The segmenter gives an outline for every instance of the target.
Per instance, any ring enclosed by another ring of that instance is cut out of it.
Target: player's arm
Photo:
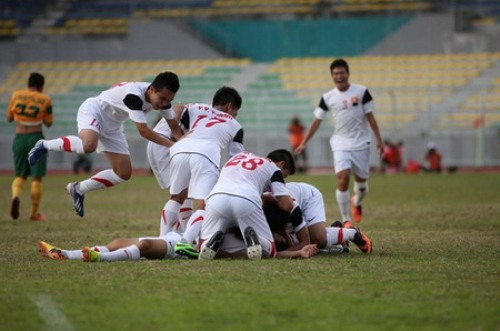
[[[8,122],[10,122],[14,121],[14,112],[12,111],[14,102],[14,97],[12,97],[7,108],[6,113],[6,117]]]
[[[365,115],[376,139],[377,149],[379,153],[380,156],[382,156],[384,152],[384,144],[382,139],[381,136],[378,124],[373,113],[374,112],[370,112]]]
[[[290,215],[290,222],[293,227],[297,237],[298,243],[285,250],[293,251],[300,250],[305,246],[310,244],[310,236],[309,231],[307,225],[303,219],[303,215],[301,210],[295,201],[294,204],[294,208]]]
[[[311,123],[309,127],[305,136],[300,144],[295,150],[295,154],[301,154],[305,148],[305,147],[307,143],[314,135],[320,126],[320,125],[322,121],[323,120],[315,118]]]
[[[245,151],[245,149],[243,143],[243,129],[241,128],[237,133],[231,142],[230,142],[228,150],[228,157],[232,157],[237,154]]]
[[[147,123],[144,123],[134,122],[138,131],[141,136],[142,137],[148,140],[153,142],[167,147],[171,147],[174,143],[175,142],[155,132],[150,128],[148,127]]]
[[[53,123],[52,106],[52,104],[49,104],[46,109],[46,113],[43,119],[43,122],[46,127],[51,127]]]
[[[313,256],[317,253],[318,249],[316,244],[308,244],[310,245],[306,245],[299,250],[291,251],[281,251],[277,252],[276,258],[309,258]]]

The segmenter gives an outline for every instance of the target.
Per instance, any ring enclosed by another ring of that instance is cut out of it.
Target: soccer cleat
[[[204,245],[199,253],[198,259],[201,260],[213,260],[215,257],[223,242],[224,238],[224,233],[221,231],[216,231],[209,240],[206,245]]]
[[[357,206],[355,203],[355,196],[352,196],[351,199],[351,212],[353,217],[353,221],[358,222],[358,223],[362,221],[362,207],[361,205]]]
[[[247,227],[244,232],[244,236],[247,247],[247,255],[248,259],[253,260],[260,260],[262,257],[262,248],[259,241],[258,237],[255,231],[252,227]]]
[[[356,231],[356,233],[353,238],[352,242],[357,245],[358,248],[364,253],[371,254],[372,250],[372,243],[368,236],[365,235],[359,228],[355,227],[353,227]]]
[[[14,197],[11,201],[10,215],[14,220],[18,219],[19,215],[19,212],[20,200],[18,197]]]
[[[48,150],[47,149],[43,144],[44,140],[42,139],[37,141],[33,148],[29,151],[28,156],[28,161],[31,167],[32,166],[44,155],[47,154]]]
[[[38,251],[43,257],[54,260],[65,260],[67,259],[62,253],[60,248],[54,246],[42,241],[40,241],[38,245]]]
[[[42,214],[38,213],[36,215],[32,216],[30,216],[30,220],[33,221],[39,222],[42,221],[46,221],[46,219]]]
[[[175,253],[181,255],[185,256],[191,259],[198,259],[199,253],[192,244],[187,243],[179,241],[179,243],[178,241],[174,247],[174,249]]]
[[[85,216],[84,215],[84,204],[83,206],[84,199],[84,195],[77,192],[80,185],[78,182],[72,182],[74,183],[69,183],[66,188],[72,199],[75,212],[81,217]]]
[[[99,252],[88,247],[84,247],[82,250],[83,256],[83,262],[99,262],[100,260],[100,252]]]

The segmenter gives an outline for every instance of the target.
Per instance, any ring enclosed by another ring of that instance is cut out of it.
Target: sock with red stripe
[[[82,260],[83,257],[83,253],[81,249],[77,249],[79,250],[61,250],[62,255],[64,255],[67,259],[72,260]],[[105,246],[95,246],[90,249],[95,250],[96,250],[102,253],[105,252],[109,252],[108,248]]]
[[[126,181],[120,177],[111,169],[106,169],[94,175],[90,178],[81,182],[80,181],[79,194],[85,194],[86,192],[105,188],[117,185]]]
[[[178,225],[179,221],[179,213],[181,206],[181,204],[174,200],[169,200],[165,205],[162,211],[160,229],[160,236],[165,236],[168,232],[175,231]]]
[[[186,231],[187,224],[189,220],[193,214],[192,203],[193,205],[193,199],[189,199],[187,198],[182,204],[180,209],[179,212],[179,220],[182,232]]]
[[[351,228],[326,227],[327,239],[327,244],[325,248],[326,249],[330,248],[335,245],[340,244],[345,241],[352,241],[356,232],[356,230],[352,228]]]
[[[43,145],[49,150],[62,151],[71,152],[75,152],[80,154],[84,153],[82,140],[77,136],[64,136],[56,139],[43,141]]]
[[[206,211],[200,209],[193,213],[188,222],[187,221],[187,226],[181,240],[184,242],[191,243],[189,244],[194,244],[196,240],[198,240],[200,234],[202,223],[203,220],[206,213]]]

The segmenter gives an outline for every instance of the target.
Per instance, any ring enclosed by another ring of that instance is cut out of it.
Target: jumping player
[[[150,141],[169,147],[175,142],[155,132],[148,127],[146,113],[152,110],[159,110],[161,115],[167,120],[172,130],[173,135],[177,140],[182,134],[178,124],[175,120],[170,105],[179,87],[179,81],[177,75],[171,72],[164,72],[156,76],[152,83],[140,82],[123,82],[101,93],[96,97],[88,98],[79,108],[77,117],[79,136],[65,136],[51,140],[39,140],[28,155],[28,160],[31,166],[50,150],[78,153],[90,153],[97,150],[103,152],[112,168],[104,170],[81,182],[68,183],[67,190],[72,198],[74,209],[80,217],[84,217],[84,196],[86,192],[110,187],[120,184],[130,179],[132,172],[130,154],[126,138],[123,129],[123,123],[130,118],[135,124],[140,135]]]

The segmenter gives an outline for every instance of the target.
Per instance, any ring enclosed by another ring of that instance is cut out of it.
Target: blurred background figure
[[[77,157],[73,163],[73,171],[75,175],[79,174],[81,170],[85,173],[90,173],[92,169],[92,158],[91,154],[77,154]]]
[[[438,151],[436,143],[432,141],[430,141],[427,145],[427,151],[425,155],[424,160],[425,165],[421,168],[425,172],[441,173],[442,167],[441,161],[442,157],[440,152]]]
[[[394,174],[400,172],[402,168],[402,150],[403,144],[401,141],[396,144],[388,140],[385,140],[384,145],[384,149],[381,160],[381,172],[387,174]]]
[[[292,153],[294,156],[298,172],[303,173],[308,171],[308,167],[307,154],[305,149],[300,155],[295,154],[294,150],[299,146],[303,139],[305,134],[305,128],[302,124],[300,120],[297,116],[291,118],[290,123],[288,127],[289,139],[289,143]]]

